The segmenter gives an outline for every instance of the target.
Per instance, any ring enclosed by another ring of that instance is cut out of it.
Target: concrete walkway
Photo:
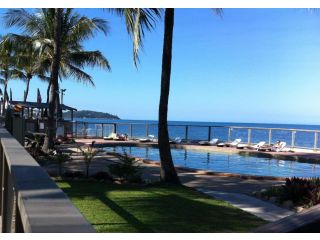
[[[256,216],[270,222],[276,221],[288,216],[294,214],[294,212],[286,209],[281,208],[275,205],[258,199],[247,195],[236,193],[224,192],[214,191],[203,188],[197,188],[197,190],[218,199],[223,200],[229,203],[234,206],[239,208]]]

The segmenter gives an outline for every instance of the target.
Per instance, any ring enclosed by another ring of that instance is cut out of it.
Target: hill
[[[121,119],[118,116],[107,113],[100,112],[87,110],[79,110],[81,111],[74,112],[74,117],[77,118],[96,118],[113,119]],[[65,112],[63,114],[64,119],[65,118],[71,118],[71,112],[69,111]]]

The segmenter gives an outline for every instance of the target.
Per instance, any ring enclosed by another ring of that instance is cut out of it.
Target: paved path
[[[271,222],[275,221],[294,214],[294,212],[286,209],[281,208],[275,205],[244,194],[226,192],[214,191],[203,188],[197,188],[197,190],[202,192],[213,197],[226,201],[232,205],[252,214],[265,220]]]

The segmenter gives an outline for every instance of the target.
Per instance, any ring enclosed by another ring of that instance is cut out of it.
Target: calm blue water
[[[185,139],[185,127],[177,125],[199,125],[196,127],[189,127],[188,134],[188,140],[208,140],[208,130],[207,125],[221,126],[225,126],[227,127],[215,127],[211,129],[211,138],[218,138],[224,141],[228,141],[228,130],[227,126],[260,127],[265,128],[278,128],[314,130],[320,130],[320,125],[308,125],[286,124],[269,124],[253,123],[205,122],[193,122],[173,121],[169,121],[169,130],[170,138],[180,137]],[[74,119],[80,121],[84,121],[88,123],[88,129],[87,134],[94,136],[108,136],[113,130],[113,125],[108,123],[118,123],[117,128],[117,133],[131,135],[130,129],[128,123],[133,123],[132,132],[132,137],[146,137],[147,133],[146,124],[149,124],[148,134],[152,134],[157,136],[157,121],[127,120],[117,120],[95,119]],[[298,147],[302,147],[313,148],[314,144],[314,133],[308,132],[298,132],[296,133],[294,145]],[[292,134],[291,131],[277,130],[272,131],[272,142],[281,141],[285,141],[290,147]],[[252,130],[251,135],[251,142],[256,143],[260,141],[264,141],[268,142],[268,131],[264,130]],[[248,142],[248,133],[247,129],[233,129],[231,133],[231,139],[241,138],[243,142]],[[78,124],[77,132],[80,136],[84,129],[82,124]],[[103,128],[98,124],[92,124],[95,123],[106,123]],[[317,139],[320,147],[320,133]]]
[[[173,149],[171,150],[174,163],[176,165],[198,169],[207,170],[211,170],[217,172],[223,172],[262,176],[287,177],[313,177],[320,176],[320,164],[312,164],[272,159],[268,158],[263,158],[244,156],[237,154],[218,153],[210,152],[204,152],[187,150],[177,149]],[[132,156],[158,161],[160,160],[158,148],[125,147],[106,147],[104,149],[110,152],[114,152],[121,153],[126,152]]]

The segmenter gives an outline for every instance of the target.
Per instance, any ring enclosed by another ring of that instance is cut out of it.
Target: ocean
[[[230,140],[229,138],[229,126],[238,127],[267,128],[298,129],[303,131],[296,131],[293,135],[291,130],[272,130],[271,142],[273,143],[277,141],[285,141],[289,147],[293,143],[295,147],[308,148],[314,148],[315,140],[318,149],[320,146],[320,134],[316,134],[313,132],[304,132],[303,130],[320,130],[320,125],[285,124],[255,123],[214,122],[202,122],[180,121],[168,121],[170,138],[175,139],[173,138],[179,137],[183,139],[186,137],[186,130],[185,125],[188,125],[188,140],[195,141],[208,140],[208,137],[213,138],[217,138],[222,141],[233,140],[239,137],[245,144],[248,140],[248,130],[233,128],[230,132]],[[86,130],[86,134],[92,136],[108,136],[113,130],[113,123],[116,123],[117,127],[117,133],[122,134],[127,134],[130,136],[137,138],[144,138],[148,135],[153,135],[157,138],[157,121],[149,120],[113,120],[89,118],[82,119],[73,119],[78,122],[77,128],[74,128],[78,135],[82,135]],[[252,129],[250,136],[250,143],[256,143],[260,141],[269,141],[269,130]],[[206,126],[211,126],[211,133],[209,136],[209,128]],[[82,122],[86,122],[86,126],[85,128]],[[104,123],[103,130],[101,123]],[[132,124],[132,129],[130,129],[130,124]]]

